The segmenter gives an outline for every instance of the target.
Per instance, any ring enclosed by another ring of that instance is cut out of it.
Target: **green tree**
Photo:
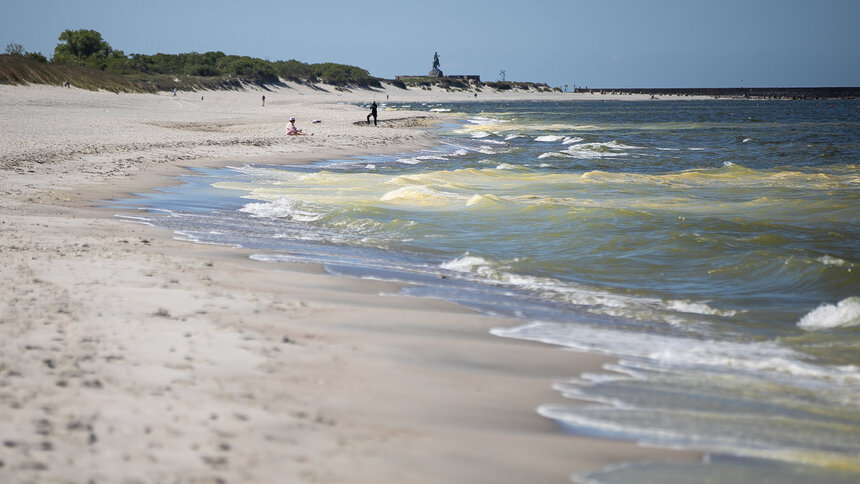
[[[277,61],[273,64],[277,74],[283,78],[293,80],[310,80],[315,81],[316,79],[313,68],[308,64],[293,59],[286,61]]]
[[[84,29],[78,30],[67,30],[60,34],[58,40],[66,43],[61,43],[56,46],[54,53],[53,62],[61,63],[82,64],[88,65],[91,64],[104,64],[104,61],[112,54],[113,50],[109,44],[103,40],[101,35],[98,31]]]
[[[5,51],[7,54],[20,56],[24,56],[24,50],[22,45],[14,42],[7,45]]]
[[[43,63],[47,63],[48,59],[40,52],[26,52],[26,57],[37,61]]]

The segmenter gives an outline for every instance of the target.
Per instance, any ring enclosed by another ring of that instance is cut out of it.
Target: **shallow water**
[[[693,101],[678,102],[471,103],[410,105],[408,109],[451,110],[455,119],[439,127],[439,148],[415,153],[336,160],[304,167],[240,166],[184,177],[185,185],[115,204],[140,208],[142,221],[172,228],[189,240],[256,248],[262,261],[319,261],[335,273],[413,282],[406,293],[454,300],[494,314],[513,315],[528,321],[520,327],[495,329],[497,336],[535,340],[621,358],[604,374],[586,375],[556,384],[562,394],[591,404],[542,406],[538,411],[574,432],[742,456],[699,467],[633,467],[593,474],[588,482],[610,482],[633,471],[645,482],[658,482],[662,473],[718,476],[729,471],[754,476],[797,465],[825,480],[860,475],[860,274],[860,204],[857,190],[860,185],[860,110],[854,102]]]

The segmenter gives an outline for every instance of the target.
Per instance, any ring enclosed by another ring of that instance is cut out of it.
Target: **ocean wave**
[[[694,339],[685,337],[607,329],[574,324],[537,321],[511,328],[496,328],[491,331],[496,336],[536,341],[581,351],[604,354],[622,358],[643,358],[661,367],[691,368],[709,368],[719,372],[730,371],[745,371],[774,373],[817,380],[826,379],[842,382],[860,382],[860,373],[856,367],[830,367],[804,361],[806,356],[787,347],[771,342],[757,342],[753,343]]]
[[[657,298],[630,296],[615,293],[601,289],[565,282],[551,278],[518,274],[505,270],[503,265],[468,253],[463,256],[444,263],[440,267],[444,269],[480,277],[481,281],[527,291],[547,300],[557,301],[577,306],[588,312],[643,321],[661,321],[673,326],[684,326],[701,321],[701,316],[733,317],[737,311],[712,308],[707,302],[678,300],[664,300]]]
[[[676,187],[708,187],[729,185],[739,189],[785,189],[789,188],[804,189],[844,189],[852,182],[852,178],[838,175],[774,169],[759,170],[747,168],[737,163],[726,162],[718,168],[693,169],[661,174],[646,174],[593,170],[583,175],[583,181],[599,174],[599,181],[614,183],[637,183],[653,185],[670,185]],[[608,147],[603,147],[594,152],[588,145],[574,145],[561,153],[570,153],[576,157],[586,159],[619,156],[623,154]],[[774,200],[768,196],[749,203],[759,202],[772,204]]]
[[[534,141],[541,142],[554,142],[562,140],[566,137],[558,135],[557,135],[543,135],[535,138]]]
[[[308,222],[319,220],[322,216],[321,214],[302,209],[299,203],[286,197],[281,197],[271,202],[267,202],[249,203],[240,208],[239,212],[248,213],[255,217],[268,218],[284,218],[297,221]]]
[[[384,201],[389,201],[411,199],[422,199],[436,196],[437,192],[427,187],[421,186],[410,185],[390,191],[382,195],[381,200]]]
[[[468,119],[467,122],[478,125],[489,124],[497,124],[503,122],[497,119],[478,116]]]
[[[186,242],[190,242],[205,245],[212,245],[227,246],[237,248],[241,248],[241,244],[218,242],[207,240],[204,234],[199,234],[192,231],[176,230],[174,240]]]
[[[464,196],[453,193],[435,190],[427,186],[421,185],[409,185],[387,192],[380,197],[380,201],[394,203],[407,203],[412,205],[412,208],[424,207],[428,208],[433,207],[444,207],[456,202],[461,203],[468,199]]]
[[[582,159],[594,159],[608,157],[619,157],[629,155],[625,150],[630,149],[639,149],[640,147],[619,143],[615,140],[610,142],[598,142],[571,144],[563,152],[575,158]]]
[[[539,406],[538,413],[580,432],[678,448],[691,448],[773,458],[795,462],[800,458],[805,462],[818,465],[857,466],[853,463],[860,443],[857,439],[856,413],[860,373],[856,367],[835,367],[809,362],[808,356],[776,342],[719,341],[661,334],[634,332],[581,325],[538,321],[512,328],[494,328],[491,333],[502,337],[531,340],[582,351],[605,354],[617,358],[617,362],[604,365],[605,373],[587,373],[553,385],[563,396],[581,402],[576,405],[550,404]]]
[[[667,307],[672,310],[685,313],[708,315],[714,315],[726,317],[732,317],[738,313],[733,310],[719,310],[712,307],[705,303],[677,300],[667,302]]]
[[[843,267],[843,266],[847,265],[851,266],[851,264],[842,259],[826,255],[821,257],[816,260],[824,265],[829,266]]]
[[[466,203],[466,206],[471,207],[478,205],[489,206],[487,205],[498,206],[501,204],[508,205],[511,203],[495,195],[491,194],[476,194],[469,199]]]
[[[461,257],[441,264],[440,267],[443,269],[459,272],[471,272],[489,266],[489,261],[483,258],[466,254]]]
[[[807,331],[811,331],[860,326],[860,297],[849,297],[836,304],[823,304],[818,307],[807,314],[797,323],[797,326]]]
[[[570,154],[562,152],[546,152],[546,153],[539,154],[538,159],[552,158],[574,158],[574,156]]]
[[[512,148],[504,141],[485,138],[470,138],[453,139],[449,144],[450,146],[457,149],[456,153],[466,154],[475,152],[489,155],[507,152]]]
[[[485,137],[491,136],[491,133],[484,131],[476,131],[471,134],[472,138],[480,139],[481,138],[487,138]]]
[[[609,143],[588,143],[584,144],[571,144],[564,152],[575,158],[584,159],[593,159],[607,157],[616,157],[628,155],[627,153],[617,151],[620,145]]]
[[[421,156],[397,158],[396,162],[404,164],[418,164],[427,161],[435,160],[438,161],[447,161],[448,158],[438,155],[419,155]]]

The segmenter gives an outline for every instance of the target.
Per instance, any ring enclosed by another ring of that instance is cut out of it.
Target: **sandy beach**
[[[474,93],[396,89],[345,92],[290,85],[276,90],[119,94],[42,86],[0,86],[0,292],[0,482],[138,482],[261,483],[284,482],[424,483],[570,482],[568,475],[622,462],[661,459],[694,459],[698,456],[570,435],[534,412],[536,405],[564,400],[551,386],[554,379],[600,369],[609,359],[491,336],[488,329],[516,325],[518,321],[487,317],[447,302],[399,296],[394,284],[326,275],[319,266],[294,264],[288,271],[249,259],[247,250],[179,242],[167,231],[120,220],[97,202],[164,186],[189,167],[222,166],[244,162],[297,163],[369,153],[394,153],[434,144],[434,137],[420,126],[432,122],[434,114],[381,110],[379,128],[353,124],[367,114],[356,102],[470,100]],[[594,94],[481,92],[478,99],[596,99]],[[286,137],[283,128],[291,115],[310,136]]]

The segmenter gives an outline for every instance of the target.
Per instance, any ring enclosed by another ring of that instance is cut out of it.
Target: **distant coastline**
[[[573,92],[580,93],[607,94],[625,95],[640,94],[659,96],[706,96],[720,98],[782,99],[802,100],[807,99],[853,99],[860,98],[860,87],[767,87],[745,88],[740,87],[734,88],[589,88],[576,88]]]

